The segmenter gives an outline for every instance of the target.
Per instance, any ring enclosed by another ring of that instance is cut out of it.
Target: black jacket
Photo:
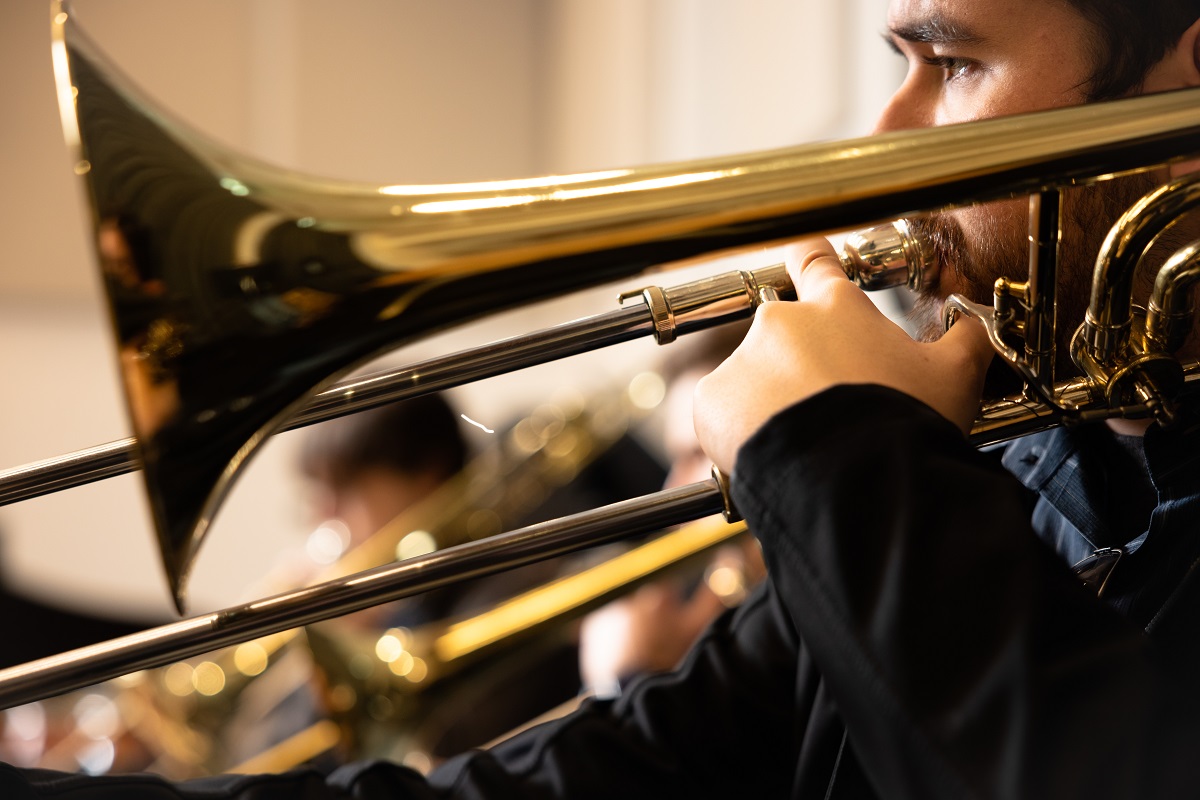
[[[640,680],[616,702],[592,702],[563,720],[543,725],[488,752],[466,754],[445,764],[427,780],[401,767],[379,763],[349,766],[326,778],[313,773],[211,780],[176,786],[148,777],[91,778],[9,770],[0,772],[0,797],[86,798],[497,798],[501,797],[630,798],[709,797],[896,798],[1174,798],[1200,795],[1200,723],[1191,661],[1149,640],[1140,629],[1104,606],[1029,529],[1030,494],[991,457],[976,452],[948,422],[912,399],[878,387],[841,387],[819,395],[775,417],[744,447],[736,467],[734,498],[764,547],[771,579],[736,612],[719,619],[675,673]]]

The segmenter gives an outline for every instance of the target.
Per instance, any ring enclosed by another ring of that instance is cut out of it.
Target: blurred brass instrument
[[[425,622],[413,630],[388,630],[380,615],[354,621],[348,633],[327,625],[285,631],[199,658],[143,673],[136,690],[166,719],[176,720],[191,734],[193,759],[180,778],[269,763],[276,772],[335,748],[344,759],[379,756],[382,741],[393,758],[427,751],[453,714],[486,705],[479,694],[518,666],[528,668],[567,637],[566,624],[613,595],[696,554],[706,552],[745,529],[724,525],[700,536],[672,534],[658,544],[635,550],[635,571],[619,566],[631,559],[628,553],[600,566],[564,577],[566,565],[548,562],[519,574],[525,588],[556,576],[560,579],[486,612],[455,621],[447,619]],[[527,518],[617,444],[629,429],[656,405],[636,391],[645,382],[637,378],[624,390],[583,397],[577,392],[561,391],[493,439],[464,469],[328,564],[314,564],[311,584],[493,535]],[[260,718],[305,684],[325,687],[313,704],[323,709],[322,718],[287,740],[260,753],[265,733]],[[402,636],[407,642],[407,662],[375,655]],[[155,772],[184,768],[182,756],[150,766]],[[405,619],[427,618],[434,609],[409,609]],[[479,606],[479,596],[458,598],[470,608]],[[316,534],[333,533],[336,519],[317,529]],[[248,751],[257,754],[246,766],[238,764]]]
[[[1084,376],[1058,382],[1052,365],[1060,190],[1200,155],[1200,89],[742,156],[565,176],[445,186],[359,185],[300,176],[232,153],[171,118],[123,78],[88,39],[63,3],[53,4],[53,52],[65,134],[92,204],[97,245],[117,332],[136,436],[136,456],[149,490],[166,572],[181,608],[186,575],[224,492],[257,445],[295,413],[332,415],[353,402],[359,385],[328,383],[386,348],[492,311],[635,275],[681,259],[807,234],[883,224],[851,246],[845,260],[849,276],[867,287],[921,282],[920,244],[889,220],[969,204],[1030,195],[1030,278],[998,284],[994,309],[953,297],[946,307],[985,323],[999,354],[1025,381],[1022,393],[987,400],[972,434],[978,443],[999,441],[1070,421],[1152,416],[1167,424],[1198,369],[1172,355],[1193,319],[1190,298],[1200,244],[1183,248],[1165,264],[1144,318],[1131,305],[1132,274],[1159,234],[1200,200],[1200,181],[1182,178],[1145,197],[1116,226],[1097,259],[1091,304],[1071,351]],[[717,479],[494,536],[0,672],[0,704],[6,707],[597,543],[645,533],[730,509]],[[651,287],[626,294],[622,310],[508,343],[464,356],[462,376],[415,369],[380,378],[390,392],[421,392],[647,333],[666,343],[677,335],[747,315],[762,301],[790,296],[784,270],[773,266],[669,289]],[[1,476],[13,494],[38,493],[128,468],[131,443],[116,443]]]

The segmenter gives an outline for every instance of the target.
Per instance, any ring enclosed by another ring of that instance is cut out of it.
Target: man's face
[[[941,125],[1084,103],[1093,66],[1089,24],[1064,0],[891,0],[887,22],[889,43],[909,62],[907,77],[880,114],[877,131]],[[914,221],[916,229],[933,245],[941,269],[916,309],[918,330],[924,339],[939,336],[941,299],[955,291],[980,302],[989,302],[996,276],[1024,280],[1027,268],[1027,200],[1023,199],[968,207]],[[1114,182],[1066,193],[1063,209],[1064,243],[1059,264],[1059,328],[1072,329],[1080,322],[1087,299],[1091,265],[1108,228],[1126,206],[1148,189],[1148,178]]]

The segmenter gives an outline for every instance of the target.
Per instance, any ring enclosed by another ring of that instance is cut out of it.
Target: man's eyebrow
[[[937,44],[977,44],[982,42],[983,38],[964,25],[942,16],[933,16],[916,22],[889,27],[888,35],[893,45],[897,39],[918,43]]]

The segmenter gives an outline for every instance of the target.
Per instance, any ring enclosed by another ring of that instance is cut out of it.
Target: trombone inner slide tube
[[[499,572],[592,546],[657,532],[668,527],[721,512],[726,504],[720,489],[712,479],[614,504],[450,548],[325,583],[150,629],[0,671],[0,708],[7,708],[39,700],[140,670],[160,666],[195,655],[446,586],[465,580]]]

